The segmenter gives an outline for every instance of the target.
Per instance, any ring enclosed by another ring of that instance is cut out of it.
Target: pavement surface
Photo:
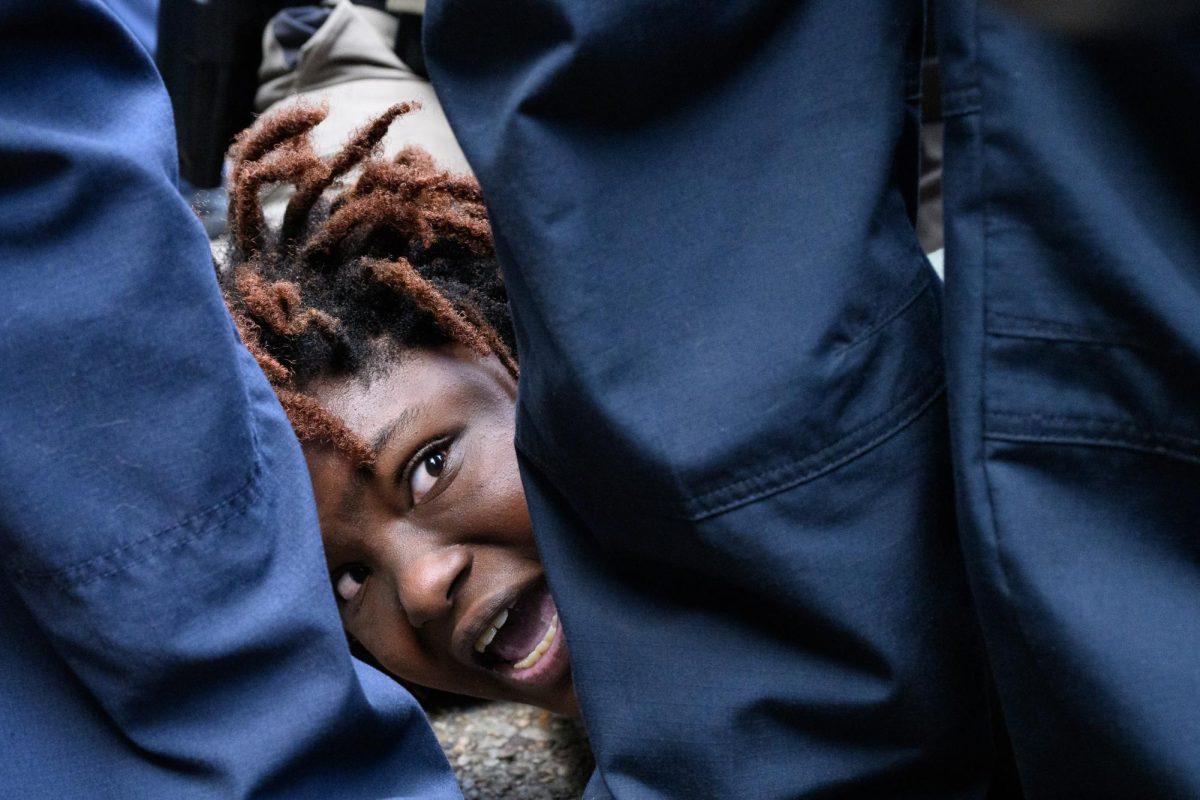
[[[534,707],[504,702],[483,702],[475,704],[428,708],[430,720],[456,774],[466,800],[563,800],[580,798],[594,764],[585,733],[577,720],[556,715]]]

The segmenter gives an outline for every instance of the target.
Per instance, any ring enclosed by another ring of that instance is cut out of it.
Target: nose
[[[458,545],[433,548],[411,559],[401,570],[399,592],[402,607],[411,624],[417,628],[450,612],[455,602],[455,596],[471,569],[473,558],[468,548]]]

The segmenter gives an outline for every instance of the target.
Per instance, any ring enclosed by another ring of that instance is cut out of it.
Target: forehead
[[[412,349],[387,360],[364,375],[318,379],[306,391],[326,409],[340,419],[349,429],[369,442],[379,438],[390,426],[418,423],[421,417],[431,414],[470,411],[487,392],[490,372],[474,355],[458,348]]]

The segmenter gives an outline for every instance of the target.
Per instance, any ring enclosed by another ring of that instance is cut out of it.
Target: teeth
[[[540,661],[542,657],[552,644],[556,636],[558,628],[558,618],[556,614],[551,621],[545,634],[534,650],[513,665],[515,669],[526,669],[531,667]]]
[[[492,642],[497,633],[504,625],[508,617],[508,609],[503,609],[494,616],[477,639],[474,645],[474,649],[479,653],[483,653],[488,645]]]
[[[497,628],[489,626],[484,631],[477,640],[474,646],[476,652],[483,653],[488,645],[492,642],[497,633]]]

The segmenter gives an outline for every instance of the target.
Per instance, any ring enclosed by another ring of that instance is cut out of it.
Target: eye
[[[409,486],[413,504],[418,504],[435,485],[445,469],[447,452],[444,445],[418,456],[420,460],[416,463],[409,476]]]
[[[346,602],[352,602],[358,596],[370,574],[369,568],[361,564],[352,564],[340,570],[334,575],[333,580],[335,591],[339,598]]]

